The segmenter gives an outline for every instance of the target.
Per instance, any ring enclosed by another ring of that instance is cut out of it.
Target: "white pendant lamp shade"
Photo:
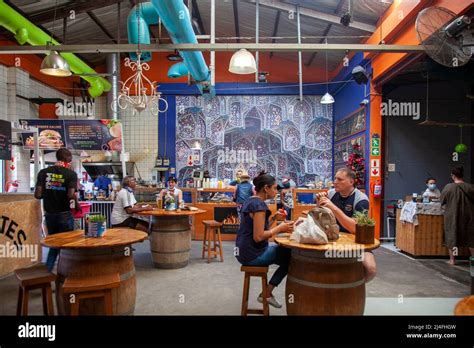
[[[331,104],[335,102],[335,101],[332,95],[327,92],[321,99],[320,102],[322,104]]]
[[[254,56],[250,52],[245,49],[240,49],[239,51],[235,52],[230,61],[229,68],[229,72],[236,74],[251,74],[256,72],[256,62]]]
[[[70,68],[66,60],[55,51],[53,51],[43,59],[40,69],[40,72],[46,75],[61,77],[67,77],[72,75]]]

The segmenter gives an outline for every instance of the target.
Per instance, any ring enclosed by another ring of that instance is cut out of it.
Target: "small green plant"
[[[369,217],[368,214],[368,210],[363,210],[362,212],[356,211],[353,215],[353,217],[356,221],[357,225],[360,225],[375,226],[375,220]]]
[[[92,223],[102,223],[106,222],[106,217],[103,215],[93,215],[89,217],[89,222]]]

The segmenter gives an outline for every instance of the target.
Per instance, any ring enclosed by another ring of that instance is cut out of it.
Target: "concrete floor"
[[[243,275],[240,271],[240,265],[233,256],[234,242],[224,242],[224,263],[215,261],[210,264],[200,258],[201,242],[193,241],[190,265],[184,268],[175,270],[164,270],[153,268],[149,250],[149,242],[134,245],[134,256],[137,275],[137,288],[136,315],[240,315],[240,311],[243,281]],[[373,281],[367,284],[367,297],[365,315],[452,315],[456,302],[469,294],[470,288],[469,267],[467,261],[461,262],[459,266],[448,266],[445,259],[415,260],[397,252],[389,244],[374,251],[378,267],[378,275]],[[18,290],[14,276],[0,279],[0,315],[15,315]],[[40,290],[30,293],[30,314],[42,315]],[[251,284],[250,306],[258,306],[256,298],[260,291],[260,283],[255,279]],[[283,283],[273,292],[283,304],[285,284]],[[271,307],[271,315],[286,315],[285,307],[278,309]],[[270,271],[270,276],[274,269],[273,265]]]

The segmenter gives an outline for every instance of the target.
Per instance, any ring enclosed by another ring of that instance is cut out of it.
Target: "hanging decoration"
[[[463,143],[462,136],[463,125],[459,125],[460,129],[460,143],[455,146],[455,152],[460,153],[466,153],[468,152],[468,148],[466,144]]]

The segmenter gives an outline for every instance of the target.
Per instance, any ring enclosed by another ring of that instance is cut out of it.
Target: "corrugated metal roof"
[[[338,23],[330,23],[324,20],[302,15],[301,20],[301,31],[304,43],[315,43],[324,42],[323,36],[327,36],[328,43],[359,43],[370,33],[350,27],[346,27]],[[77,13],[75,20],[67,19],[66,44],[97,44],[113,42],[93,20],[87,13]],[[49,16],[41,25],[48,30],[52,31],[58,39],[63,39],[63,18],[57,19],[53,25],[53,13],[56,1],[26,0],[9,1],[34,20],[38,15]],[[99,20],[109,33],[117,40],[119,23],[116,4],[110,5],[113,1],[98,1],[94,4],[90,1],[75,1],[57,0],[58,7],[64,6],[74,9],[85,5],[94,7],[91,11]],[[234,18],[234,0],[216,0],[216,32],[217,42],[235,42],[236,32]],[[387,1],[375,0],[358,0],[353,2],[353,20],[371,25],[375,25],[383,13],[390,5]],[[255,42],[256,5],[249,0],[237,0],[237,6],[239,21],[238,25],[241,37],[246,37],[239,42]],[[281,0],[283,4],[298,5],[302,10],[309,9],[338,16],[348,11],[349,0]],[[281,11],[277,34],[277,43],[297,43],[297,26],[296,15],[291,19],[287,11]],[[259,18],[260,26],[260,42],[271,42],[275,26],[278,10],[270,7],[261,5]],[[199,10],[205,33],[210,34],[210,16],[211,0],[195,0],[195,4]],[[127,42],[126,20],[134,1],[121,1],[120,28],[121,43]],[[343,53],[328,53],[330,70],[335,69],[343,58]],[[104,62],[105,56],[98,54],[83,54],[85,58],[94,64],[100,64]],[[316,54],[311,64],[325,64],[325,54]],[[275,53],[276,56],[288,59],[297,60],[297,53]],[[166,30],[162,27],[162,34],[160,38],[162,42],[169,42]],[[302,60],[306,64],[310,61],[313,54],[305,53]],[[156,26],[151,28],[156,38],[160,34]]]

